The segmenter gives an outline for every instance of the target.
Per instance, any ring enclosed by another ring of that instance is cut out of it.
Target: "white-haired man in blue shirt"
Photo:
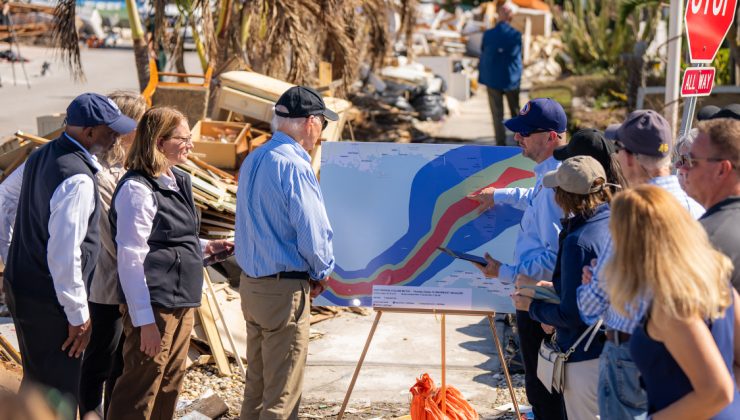
[[[242,306],[247,326],[247,355],[248,365],[241,419],[295,419],[298,415],[309,336],[310,298],[323,292],[325,281],[334,268],[332,241],[333,233],[328,220],[320,187],[311,166],[309,152],[316,144],[328,120],[338,120],[337,114],[327,108],[320,94],[311,88],[296,86],[285,92],[276,103],[272,124],[273,138],[247,157],[241,166],[237,202],[236,235],[236,258],[243,271],[240,287]]]

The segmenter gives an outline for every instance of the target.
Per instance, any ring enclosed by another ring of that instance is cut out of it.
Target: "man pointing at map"
[[[514,253],[514,264],[503,264],[486,253],[487,266],[476,265],[488,278],[495,278],[513,283],[520,274],[539,280],[550,280],[555,266],[558,249],[558,236],[561,229],[560,220],[564,215],[554,199],[554,190],[542,187],[542,177],[549,171],[557,169],[559,162],[553,158],[553,149],[565,144],[566,116],[562,107],[554,100],[547,98],[538,98],[528,102],[515,117],[506,121],[505,126],[515,133],[515,139],[522,148],[522,155],[538,163],[534,168],[536,179],[534,188],[487,188],[469,197],[479,202],[482,210],[488,210],[499,204],[506,204],[524,211]],[[527,312],[517,311],[517,324],[521,352],[525,370],[525,384],[527,396],[537,419],[564,419],[562,396],[556,393],[551,394],[537,378],[537,355],[541,342],[546,336],[541,324],[530,319]]]

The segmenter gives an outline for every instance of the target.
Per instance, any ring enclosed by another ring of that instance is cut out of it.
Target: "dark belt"
[[[310,280],[310,275],[306,272],[289,271],[291,272],[280,272],[268,277],[274,277],[280,279],[287,279],[306,280]]]
[[[606,336],[607,340],[619,345],[619,344],[628,342],[632,334],[625,333],[617,330],[607,329],[606,332]]]

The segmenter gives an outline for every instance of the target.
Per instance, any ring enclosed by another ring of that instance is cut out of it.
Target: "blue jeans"
[[[632,360],[629,350],[629,343],[616,344],[607,340],[600,356],[598,394],[600,418],[605,419],[625,419],[644,420],[647,416],[647,395],[640,382],[640,372]]]

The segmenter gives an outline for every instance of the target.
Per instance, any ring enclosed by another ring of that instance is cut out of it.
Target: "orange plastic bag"
[[[446,409],[444,414],[442,410],[442,394],[428,374],[424,373],[410,389],[412,395],[411,410],[411,416],[412,420],[444,420],[448,419],[457,420],[475,420],[479,419],[479,415],[456,388],[448,385],[445,390],[446,404]]]

